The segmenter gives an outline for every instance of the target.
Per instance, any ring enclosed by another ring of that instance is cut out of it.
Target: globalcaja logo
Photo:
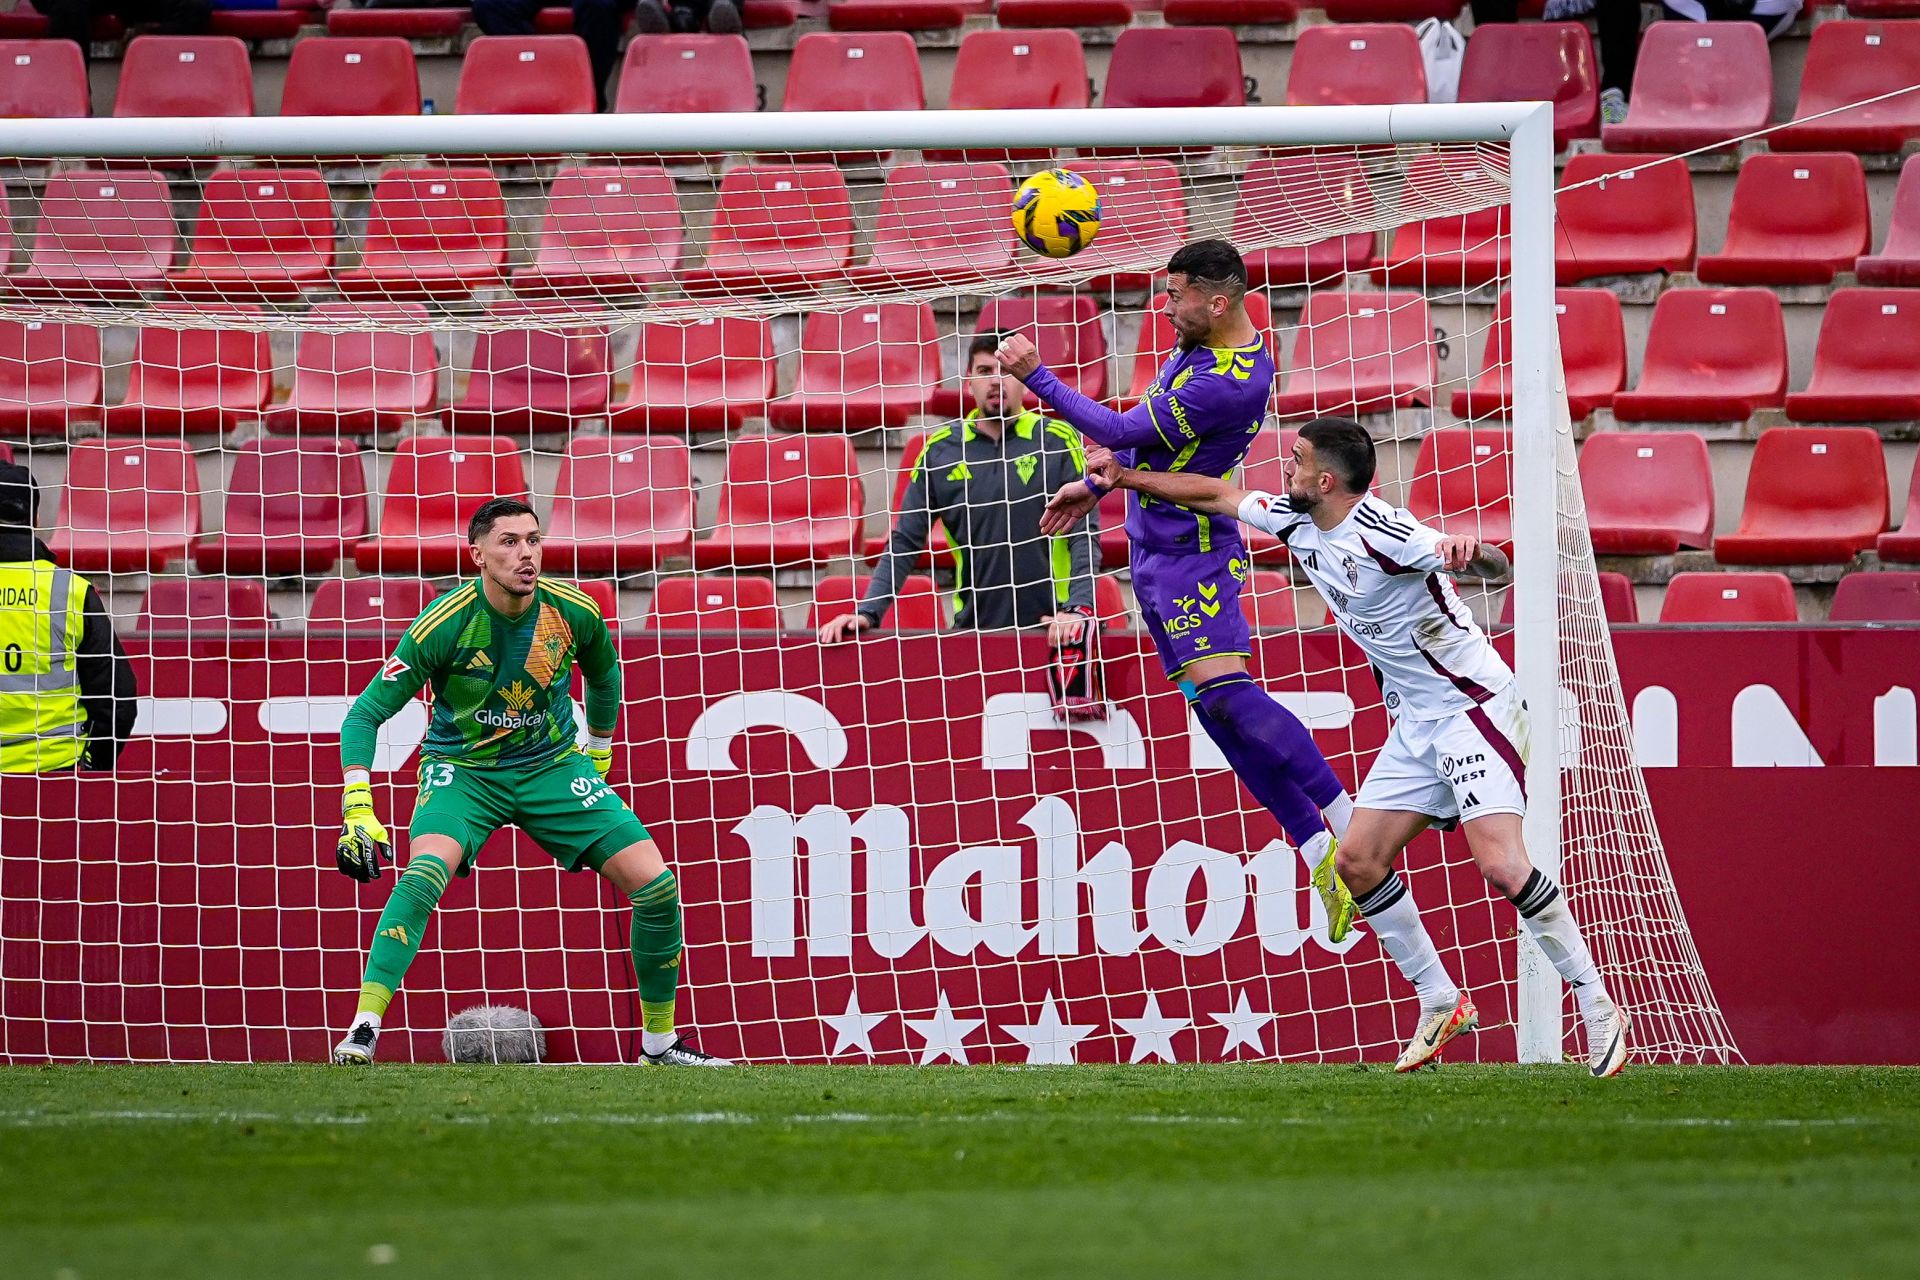
[[[545,723],[547,718],[544,712],[526,713],[534,699],[536,693],[522,681],[516,680],[501,691],[500,696],[509,709],[504,712],[485,707],[476,710],[472,716],[478,723],[499,729],[536,728]]]
[[[524,712],[531,704],[534,698],[534,691],[519,680],[516,680],[501,692],[502,699],[506,702],[509,709],[514,712]]]

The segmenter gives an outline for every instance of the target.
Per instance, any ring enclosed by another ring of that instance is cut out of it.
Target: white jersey
[[[1293,512],[1285,496],[1254,491],[1238,508],[1240,521],[1279,537],[1329,606],[1333,620],[1366,654],[1382,687],[1386,707],[1398,720],[1441,720],[1490,701],[1513,680],[1512,672],[1485,636],[1444,572],[1434,547],[1444,535],[1369,494],[1334,528],[1323,533],[1306,514]]]

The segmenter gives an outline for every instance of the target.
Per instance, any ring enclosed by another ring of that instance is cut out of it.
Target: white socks
[[[1354,811],[1354,803],[1352,797],[1343,790],[1339,796],[1322,810],[1323,816],[1329,825],[1335,838],[1344,839]]]
[[[1324,858],[1334,838],[1331,833],[1324,831],[1309,839],[1299,849],[1300,858],[1311,873]]]
[[[659,1054],[672,1046],[678,1039],[678,1031],[654,1032],[642,1030],[642,1048],[648,1054]]]
[[[1397,873],[1390,872],[1386,879],[1365,894],[1354,895],[1356,906],[1407,980],[1415,986],[1424,1012],[1430,1013],[1450,1008],[1459,1001],[1460,990],[1448,975],[1422,923],[1416,905]]]
[[[1607,1000],[1605,986],[1591,953],[1556,884],[1536,869],[1513,901],[1523,924],[1563,980],[1572,988],[1582,1015],[1591,1014],[1597,1005]]]

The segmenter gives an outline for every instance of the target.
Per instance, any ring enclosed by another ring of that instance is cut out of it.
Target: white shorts
[[[1515,684],[1511,683],[1485,703],[1441,720],[1398,720],[1368,774],[1355,801],[1356,807],[1427,814],[1444,827],[1494,814],[1524,814],[1526,801],[1524,776],[1530,737],[1526,705]]]

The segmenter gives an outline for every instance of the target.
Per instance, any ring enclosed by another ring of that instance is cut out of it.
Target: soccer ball
[[[1081,176],[1066,169],[1054,168],[1038,172],[1019,186],[1011,215],[1018,239],[1034,252],[1053,258],[1069,257],[1090,245],[1100,228],[1101,206],[1097,189]]]

